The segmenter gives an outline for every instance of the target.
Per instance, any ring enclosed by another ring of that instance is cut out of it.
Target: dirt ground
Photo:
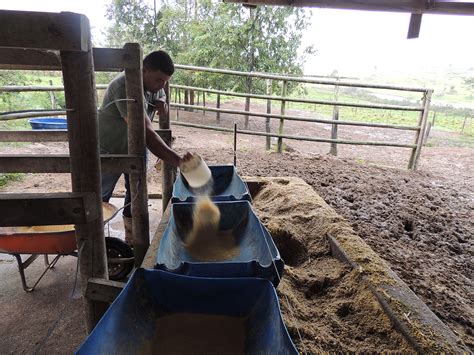
[[[415,172],[406,171],[410,150],[399,148],[367,147],[339,145],[337,158],[327,155],[329,144],[285,140],[287,151],[283,154],[265,152],[265,138],[238,135],[237,165],[241,175],[254,176],[295,176],[304,179],[337,212],[347,219],[356,232],[371,246],[430,308],[436,314],[474,350],[474,284],[472,271],[474,267],[474,188],[474,149],[452,146],[426,146],[422,152],[419,170]],[[199,152],[209,164],[232,164],[232,134],[173,126],[176,150],[183,153],[187,150]],[[68,175],[26,175],[23,180],[7,186],[3,191],[68,191],[70,184]],[[341,138],[402,141],[412,143],[413,134],[406,135],[397,130],[339,129]],[[64,153],[65,144],[56,143],[3,147],[2,152]],[[331,130],[327,127],[293,122],[285,125],[285,132],[304,135],[329,137]],[[180,120],[197,123],[206,122],[215,125],[214,114],[201,114],[180,113]],[[332,275],[315,275],[316,279],[331,281],[335,278],[347,279],[349,286],[353,277],[349,271],[336,265]],[[149,192],[156,193],[160,191],[158,174],[150,167],[149,174]],[[241,123],[242,118],[222,115],[220,125],[231,127],[234,121]],[[281,290],[286,290],[298,277],[290,268]],[[450,139],[453,134],[434,130],[430,136],[442,141]],[[265,127],[262,118],[251,118],[250,129]],[[341,305],[340,313],[345,314],[348,306]],[[318,336],[309,327],[307,335]],[[312,261],[311,269],[317,268],[317,261]],[[350,287],[341,291],[350,295]],[[338,332],[337,325],[331,332]],[[315,299],[314,308],[319,305]]]

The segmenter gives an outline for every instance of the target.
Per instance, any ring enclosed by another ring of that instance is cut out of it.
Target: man
[[[146,146],[156,156],[174,166],[178,166],[190,157],[189,152],[182,158],[174,151],[170,149],[153,129],[151,119],[156,111],[160,114],[165,113],[167,109],[165,99],[164,86],[174,73],[174,65],[170,56],[165,51],[159,50],[147,55],[143,61],[143,79],[145,99],[144,105],[146,112],[145,118]],[[128,118],[125,81],[125,74],[121,73],[111,81],[105,93],[102,105],[99,110],[99,133],[101,154],[128,154],[128,146],[127,122]],[[128,175],[124,173],[126,192],[123,216],[125,231],[125,239],[128,244],[133,245],[130,185]],[[102,201],[109,202],[116,184],[121,175],[120,173],[102,174]]]

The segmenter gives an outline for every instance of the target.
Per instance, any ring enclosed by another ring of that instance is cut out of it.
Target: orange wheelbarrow
[[[0,253],[6,253],[14,256],[17,262],[23,288],[27,292],[33,291],[45,274],[56,265],[61,256],[78,256],[75,234],[74,225],[53,225],[49,226],[19,227],[0,227]],[[109,277],[112,280],[119,280],[124,278],[133,268],[134,257],[132,249],[124,242],[120,239],[116,238],[106,237],[106,248],[107,252]],[[31,287],[26,282],[25,271],[40,255],[44,255],[44,259],[46,268],[41,275]],[[107,221],[113,216],[116,211],[116,207],[108,203],[103,203],[103,210],[104,220]],[[30,255],[24,262],[21,257],[22,254]],[[56,255],[50,263],[47,255]]]

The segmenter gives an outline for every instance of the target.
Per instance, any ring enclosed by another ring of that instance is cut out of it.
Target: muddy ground
[[[391,267],[430,308],[436,314],[474,350],[474,292],[473,272],[474,268],[474,203],[473,199],[474,165],[474,150],[462,147],[438,145],[425,147],[422,153],[419,170],[415,172],[405,170],[409,155],[407,149],[370,147],[339,146],[339,158],[327,155],[329,144],[287,141],[289,153],[280,154],[264,152],[265,138],[238,135],[237,165],[241,175],[256,176],[293,176],[300,177],[313,187],[320,196],[341,215],[346,218],[354,229]],[[175,148],[182,153],[187,150],[199,152],[209,164],[232,164],[232,135],[222,133],[174,126]],[[9,186],[3,191],[67,191],[69,187],[69,175],[43,175],[29,175],[24,179]],[[413,137],[404,136],[399,132],[388,135],[380,130],[347,129],[340,131],[342,138],[352,137],[379,140],[383,138],[411,142]],[[3,147],[1,152],[64,152],[64,144],[55,143]],[[296,124],[287,126],[288,132],[293,130],[305,135],[328,136],[328,129]],[[150,168],[149,189],[150,193],[159,192],[157,172]],[[181,113],[180,119],[194,122],[209,121],[209,116]],[[442,142],[451,140],[453,134],[432,130],[432,135]],[[230,126],[233,121],[241,121],[222,114],[221,125]],[[262,126],[261,121],[251,120],[251,128]],[[346,271],[342,271],[343,276],[350,278]],[[289,282],[293,276],[289,271]],[[216,125],[211,115],[211,123]]]

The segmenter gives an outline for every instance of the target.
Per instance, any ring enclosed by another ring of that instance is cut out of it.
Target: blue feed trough
[[[77,352],[77,354],[248,354],[298,354],[282,320],[276,291],[268,281],[254,278],[222,279],[198,278],[172,274],[161,271],[138,269]]]
[[[173,187],[172,198],[172,202],[190,202],[195,200],[196,196],[203,195],[208,195],[214,201],[225,201],[246,200],[251,201],[250,193],[247,186],[237,173],[235,167],[232,165],[224,165],[220,166],[209,166],[213,178],[212,187],[206,187],[204,191],[197,190],[190,187],[184,177],[180,173]]]
[[[28,120],[33,130],[66,130],[67,128],[67,119],[65,118],[36,118]]]
[[[267,279],[277,286],[283,271],[284,264],[276,247],[270,235],[254,213],[248,201],[223,201],[215,203],[221,214],[219,225],[219,231],[223,238],[228,238],[232,247],[224,250],[223,257],[213,260],[202,258],[185,245],[189,240],[193,226],[193,210],[196,205],[195,203],[176,203],[171,206],[171,218],[161,240],[157,256],[157,262],[155,268],[167,271],[191,276],[208,277],[257,277]],[[202,248],[204,252],[213,250],[204,244]]]

